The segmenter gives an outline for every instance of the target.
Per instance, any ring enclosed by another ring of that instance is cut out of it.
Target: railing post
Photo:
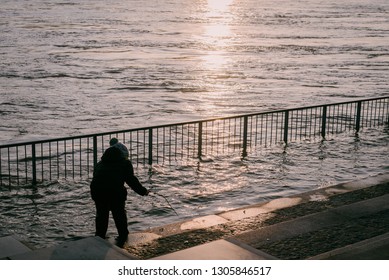
[[[153,129],[151,128],[149,128],[149,137],[148,154],[148,163],[151,167],[153,160]]]
[[[323,108],[322,120],[321,131],[321,135],[324,139],[325,138],[326,132],[327,115],[327,105],[324,105]]]
[[[199,122],[198,133],[198,158],[201,159],[202,155],[202,141],[203,127],[203,123],[201,122]]]
[[[388,113],[387,119],[388,118],[386,123],[389,124],[389,102],[388,102],[386,107],[388,107],[386,112]]]
[[[32,158],[32,184],[35,185],[37,184],[37,176],[36,159],[36,148],[35,144],[32,144],[32,156],[31,154]]]
[[[2,174],[2,163],[1,165],[2,159],[1,154],[2,150],[0,148],[0,174]],[[0,185],[1,187],[3,183],[2,182],[2,176],[0,176]],[[8,158],[8,163],[9,161],[9,156]]]
[[[93,136],[93,162],[94,166],[93,164],[94,168],[96,166],[98,162],[97,151],[97,136]]]
[[[284,128],[284,143],[287,144],[288,142],[288,134],[289,118],[289,110],[288,110],[286,111],[285,111]]]
[[[355,128],[356,132],[359,132],[360,128],[361,114],[362,103],[360,100],[357,104],[356,121]]]
[[[247,155],[247,146],[248,130],[248,116],[244,116],[243,133],[243,144],[242,153],[242,157],[246,157]]]

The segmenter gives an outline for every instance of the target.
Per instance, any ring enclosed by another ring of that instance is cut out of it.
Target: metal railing
[[[347,102],[249,114],[229,117],[116,131],[104,133],[36,141],[5,145],[0,145],[0,185],[7,186],[26,184],[36,184],[40,182],[57,180],[61,178],[89,178],[95,165],[109,144],[110,138],[115,137],[127,146],[130,154],[129,158],[136,167],[143,166],[148,168],[154,164],[179,164],[180,162],[234,153],[238,153],[244,157],[256,147],[315,138],[323,139],[328,135],[349,131],[358,132],[361,128],[389,124],[389,97],[383,97]]]

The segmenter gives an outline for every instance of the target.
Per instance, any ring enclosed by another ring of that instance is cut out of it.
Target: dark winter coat
[[[125,183],[140,195],[147,195],[148,191],[141,184],[134,174],[133,166],[129,160],[123,159],[121,152],[117,147],[110,147],[105,152],[102,157],[100,162],[98,162],[94,169],[93,178],[90,186],[92,199],[95,201],[125,201],[127,196],[127,191],[123,183]]]

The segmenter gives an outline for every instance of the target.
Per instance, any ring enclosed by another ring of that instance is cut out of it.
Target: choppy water
[[[389,2],[385,0],[311,1],[275,0],[161,0],[157,1],[113,0],[46,1],[42,0],[0,0],[0,143],[112,130],[220,116],[389,95]],[[152,175],[138,173],[142,182],[166,195],[180,216],[175,215],[163,199],[130,196],[128,203],[131,230],[138,230],[193,216],[208,214],[328,185],[388,171],[388,132],[386,127],[362,132],[358,138],[346,135],[321,142],[290,144],[286,150],[282,147],[265,148],[243,161],[239,158],[216,159],[212,162],[175,167],[155,166]],[[39,247],[65,240],[93,234],[94,207],[89,197],[88,182],[59,181],[35,188],[0,189],[0,234],[17,234]],[[115,232],[111,221],[111,235]]]
[[[348,100],[363,97],[388,95],[389,45],[389,3],[385,0],[325,0],[270,0],[153,0],[149,1],[99,0],[60,1],[30,0],[1,0],[0,19],[0,83],[1,143],[7,142],[127,128],[163,123],[306,105]]]

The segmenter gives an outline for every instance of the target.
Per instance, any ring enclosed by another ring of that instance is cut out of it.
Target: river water
[[[389,2],[385,0],[326,0],[149,0],[81,0],[77,1],[13,0],[0,0],[0,121],[0,144],[169,123],[358,99],[389,95]],[[323,142],[293,143],[287,147],[268,147],[244,159],[229,157],[211,162],[184,166],[155,166],[151,175],[138,171],[139,180],[168,197],[178,216],[162,198],[130,196],[128,201],[130,229],[137,230],[198,215],[208,214],[375,174],[388,171],[388,128],[378,128],[362,132],[358,137],[343,135]],[[1,189],[1,234],[15,234],[24,237],[38,247],[61,241],[93,234],[94,209],[89,197],[88,182],[58,181],[34,188]],[[111,222],[111,235],[115,231]]]

